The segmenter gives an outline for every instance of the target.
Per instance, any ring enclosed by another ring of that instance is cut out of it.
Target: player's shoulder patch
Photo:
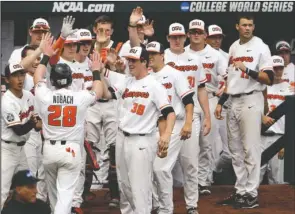
[[[7,113],[6,118],[8,122],[11,122],[15,120],[14,115],[11,113]]]
[[[96,92],[92,90],[89,91],[89,92],[92,96],[96,96]]]

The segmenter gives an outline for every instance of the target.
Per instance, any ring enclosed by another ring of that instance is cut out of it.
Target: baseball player
[[[285,64],[284,72],[282,78],[284,81],[289,82],[291,91],[294,92],[295,92],[295,65],[290,61],[291,55],[291,48],[289,43],[285,41],[278,41],[276,45],[276,49],[277,55],[281,56],[284,60],[284,66]]]
[[[211,194],[211,190],[207,187],[211,185],[212,181],[213,166],[219,155],[217,154],[212,155],[212,150],[214,151],[218,150],[215,146],[219,146],[216,140],[219,134],[218,129],[218,124],[216,119],[214,116],[214,111],[218,101],[218,97],[216,95],[219,90],[219,82],[218,75],[225,79],[227,75],[226,70],[227,66],[227,62],[223,56],[216,50],[209,45],[206,45],[206,40],[207,34],[205,30],[205,25],[204,21],[198,19],[194,19],[189,24],[189,29],[188,36],[189,34],[190,43],[185,49],[190,53],[199,57],[206,75],[207,80],[206,85],[206,89],[208,93],[210,114],[211,122],[211,129],[210,133],[206,136],[200,135],[200,143],[199,166],[199,171],[198,175],[199,183],[199,191],[201,195],[206,195]],[[204,120],[204,115],[201,111],[201,114],[197,114],[197,116]]]
[[[226,123],[226,114],[229,103],[228,100],[227,102],[223,107],[222,113],[222,117],[224,117],[224,120],[219,120],[215,121],[217,122],[218,133],[216,137],[216,142],[215,147],[214,145],[212,149],[213,153],[213,168],[215,172],[221,172],[223,168],[225,168],[231,165],[231,155],[228,147],[228,143]],[[223,32],[221,27],[217,25],[212,25],[208,26],[208,34],[206,39],[206,43],[221,53],[221,54],[225,59],[227,63],[229,59],[228,54],[228,53],[224,52],[221,48],[223,40],[225,36]],[[219,87],[218,85],[219,91],[215,95],[220,96],[223,92],[225,88],[225,79],[220,76],[218,76],[219,82]]]
[[[5,70],[5,79],[9,85],[9,90],[6,91],[2,98],[1,109],[1,159],[2,157],[1,166],[1,211],[8,196],[13,176],[17,170],[28,169],[27,159],[24,150],[24,146],[30,135],[30,131],[34,128],[41,128],[41,123],[37,124],[37,120],[34,114],[34,105],[33,96],[29,91],[23,90],[25,75],[25,70],[21,65],[12,63],[7,66]]]
[[[122,56],[123,60],[125,55],[128,55],[129,51],[132,47],[139,46],[140,43],[144,46],[148,43],[148,39],[145,39],[145,37],[152,37],[154,34],[153,21],[149,22],[143,14],[143,12],[142,8],[138,7],[134,9],[133,10],[129,19],[128,31],[129,31],[129,40],[124,43],[121,50],[120,49],[119,55],[121,58]],[[129,75],[129,69],[127,65],[129,61],[125,60],[125,65],[126,65],[124,73],[128,75]],[[136,39],[135,40],[132,36],[132,32],[136,37]]]
[[[154,208],[158,207],[157,213],[173,213],[173,202],[168,198],[173,191],[172,187],[173,183],[171,172],[175,164],[178,156],[181,164],[186,162],[186,157],[182,152],[183,144],[185,144],[187,139],[191,137],[191,132],[186,132],[184,124],[188,123],[188,119],[192,124],[194,101],[193,102],[194,90],[189,84],[184,75],[177,70],[168,65],[164,65],[164,48],[159,42],[152,42],[146,45],[149,55],[149,66],[153,69],[155,78],[166,88],[170,102],[175,110],[176,120],[168,150],[168,156],[164,159],[156,158],[154,164],[154,171],[155,189],[153,205]],[[188,208],[188,213],[197,213],[194,207]],[[195,74],[197,80],[200,79],[199,72]],[[159,122],[159,130],[161,133],[161,122]],[[170,173],[170,177],[166,175]],[[170,194],[166,194],[168,190]]]
[[[95,54],[90,68],[93,72],[93,84],[92,91],[85,90],[75,91],[69,88],[72,82],[72,72],[70,67],[64,63],[59,63],[52,67],[50,74],[50,80],[55,89],[51,91],[42,80],[45,74],[48,62],[50,57],[58,52],[54,51],[52,43],[53,39],[46,35],[44,45],[42,48],[44,55],[34,75],[36,106],[38,106],[40,116],[42,120],[43,132],[45,141],[43,151],[43,161],[51,208],[56,213],[62,213],[67,214],[71,212],[72,202],[75,190],[78,184],[79,177],[82,166],[81,148],[83,148],[82,143],[84,140],[84,125],[87,108],[102,96],[102,87],[98,70],[102,67],[97,54]]]
[[[11,63],[19,63],[21,60],[21,53],[24,47],[29,46],[27,45],[34,46],[39,46],[40,43],[42,38],[42,34],[44,34],[50,31],[50,27],[47,21],[48,20],[46,20],[42,18],[39,18],[35,19],[32,25],[29,30],[30,40],[30,44],[27,44],[20,48],[14,50],[11,55],[8,62]]]
[[[259,206],[258,201],[258,191],[260,171],[261,155],[261,151],[260,147],[261,141],[261,137],[260,133],[264,104],[264,98],[262,92],[267,85],[271,85],[273,81],[274,75],[272,68],[272,62],[269,47],[259,38],[252,35],[255,28],[253,17],[243,16],[237,20],[236,28],[240,35],[240,39],[234,42],[231,46],[229,52],[230,61],[229,62],[227,84],[227,88],[219,100],[216,108],[215,113],[217,119],[222,119],[221,115],[222,106],[229,96],[231,100],[231,106],[228,110],[227,117],[227,121],[229,144],[229,148],[232,154],[232,163],[237,178],[235,186],[236,192],[229,197],[217,204],[232,205],[237,208],[253,208]]]
[[[101,183],[108,183],[109,185],[111,199],[108,205],[112,208],[119,208],[119,191],[116,173],[115,162],[115,147],[118,123],[117,112],[117,103],[115,100],[99,99],[96,104],[89,108],[86,119],[87,121],[87,140],[97,146],[100,150],[98,155],[100,166],[100,170],[96,174]],[[96,39],[93,48],[99,53],[100,53],[103,60],[109,68],[116,70],[113,63],[115,63],[117,57],[113,60],[109,60],[109,56],[107,59],[107,53],[114,48],[117,53],[123,44],[121,42],[117,43],[111,39],[113,32],[113,22],[110,17],[103,15],[95,19],[93,30],[96,34]],[[96,186],[92,185],[91,189],[95,189]],[[117,56],[116,53],[112,56]]]
[[[273,111],[279,105],[284,102],[285,96],[294,94],[289,90],[289,83],[285,82],[282,78],[283,73],[284,69],[284,61],[282,57],[278,56],[272,56],[272,60],[274,72],[274,81],[272,86],[267,86],[267,99],[269,112]],[[271,127],[265,132],[262,137],[261,148],[263,152],[266,149],[279,139],[284,134],[285,130],[285,120],[284,116],[277,121],[276,122],[271,118],[266,115],[263,120],[264,123]],[[282,167],[280,167],[280,162],[283,157],[280,152],[276,155],[266,164],[261,167],[260,182],[262,182],[265,172],[267,172],[268,178],[268,184],[281,184],[284,182],[280,180],[281,176],[279,175],[284,173]]]
[[[122,102],[119,113],[119,130],[117,135],[116,150],[116,158],[118,179],[120,190],[120,205],[121,213],[125,214],[150,214],[152,207],[152,179],[153,165],[157,152],[157,138],[159,142],[158,156],[164,157],[167,153],[168,146],[175,121],[175,115],[174,110],[168,100],[168,96],[165,89],[152,75],[148,75],[147,69],[149,60],[147,51],[141,47],[135,47],[130,50],[129,54],[125,56],[128,60],[131,77],[120,74],[110,71],[106,71],[105,76],[111,84],[110,93],[105,86],[105,89],[107,98],[122,98]],[[165,127],[159,139],[156,134],[157,127],[156,126],[160,113],[166,120]],[[121,82],[116,81],[118,76],[121,76]],[[116,86],[112,85],[114,81]]]
[[[170,46],[171,47],[165,50],[164,58],[164,62],[177,70],[181,71],[187,80],[189,84],[193,89],[198,91],[197,95],[194,96],[194,103],[200,103],[201,106],[204,112],[203,129],[203,135],[207,135],[210,131],[211,121],[209,112],[208,97],[205,88],[206,77],[202,68],[202,66],[198,58],[186,51],[184,51],[184,44],[186,39],[186,35],[183,24],[174,23],[169,26],[169,33],[167,37]],[[179,163],[176,164],[176,168],[181,166],[183,173],[183,179],[185,196],[186,206],[189,213],[197,213],[196,209],[198,200],[198,157],[199,145],[198,140],[201,127],[200,119],[194,116],[192,123],[187,118],[183,128],[185,130],[193,130],[191,136],[182,146],[179,156]],[[166,213],[170,213],[173,212],[173,208],[171,179],[171,175],[168,175],[168,180],[166,188],[171,189],[169,190],[162,189],[163,193],[167,191],[169,192],[165,197],[165,208],[167,209]],[[174,179],[182,181],[181,175],[175,173]],[[196,76],[198,72],[198,76]]]

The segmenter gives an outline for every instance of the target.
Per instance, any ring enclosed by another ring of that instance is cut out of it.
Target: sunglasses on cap
[[[203,35],[204,33],[204,31],[196,29],[191,29],[190,31],[189,29],[189,34],[193,35],[197,35],[195,34],[199,35]]]
[[[46,25],[39,25],[37,26],[31,27],[31,30],[36,31],[34,30],[38,31],[37,30],[43,31],[41,30],[48,31],[49,31],[50,28]]]
[[[91,45],[92,43],[92,41],[88,41],[90,40],[86,41],[80,41],[79,44],[82,45]]]

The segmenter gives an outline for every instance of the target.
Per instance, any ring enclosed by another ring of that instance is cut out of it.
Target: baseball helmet
[[[72,81],[72,71],[70,67],[67,64],[63,63],[58,63],[52,67],[50,75],[50,80],[52,85],[58,88],[63,88],[68,86],[71,85]]]

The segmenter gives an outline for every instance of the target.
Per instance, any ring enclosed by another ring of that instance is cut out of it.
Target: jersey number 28
[[[48,115],[48,125],[54,126],[71,127],[75,126],[76,124],[76,118],[77,110],[77,106],[67,106],[55,105],[51,105],[48,107],[48,111],[51,113]],[[62,114],[62,118],[60,118],[61,116]]]

